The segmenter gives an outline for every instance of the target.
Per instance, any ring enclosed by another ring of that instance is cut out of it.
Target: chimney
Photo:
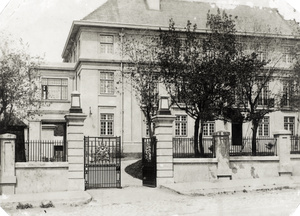
[[[147,5],[150,10],[160,10],[160,0],[146,0]]]

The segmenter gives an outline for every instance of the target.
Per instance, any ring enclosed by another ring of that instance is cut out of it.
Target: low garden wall
[[[173,159],[174,179],[175,184],[176,183],[185,182],[206,181],[211,181],[215,179],[216,179],[217,163],[218,165],[217,159],[215,158],[186,158],[182,159],[176,158],[177,159]]]
[[[300,176],[300,155],[298,154],[299,155],[295,154],[291,154],[291,164],[293,168],[293,175],[296,176]]]
[[[229,166],[231,170],[232,179],[243,179],[260,178],[279,177],[279,156],[268,156],[264,157],[260,156],[252,157],[242,156],[244,157],[231,157],[229,161],[230,161]],[[175,183],[184,182],[211,181],[217,180],[217,175],[218,163],[216,158],[173,158],[174,181]],[[300,176],[300,155],[291,155],[291,164],[293,172],[293,176]]]
[[[68,169],[69,167],[68,162],[19,162],[15,164],[15,170],[17,182],[16,181],[15,192],[16,194],[29,193],[40,193],[45,192],[64,191],[68,191]]]

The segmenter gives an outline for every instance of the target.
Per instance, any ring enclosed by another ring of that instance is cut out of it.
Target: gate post
[[[171,115],[171,113],[167,106],[166,108],[161,106],[157,116],[154,117],[153,121],[155,125],[155,135],[157,139],[157,162],[156,166],[157,170],[157,187],[163,184],[174,183],[173,162],[173,146],[172,142],[173,134],[173,121],[175,120],[175,116]],[[168,96],[161,96],[160,104],[164,104],[163,100],[168,100]]]
[[[290,157],[291,145],[291,131],[285,130],[281,130],[274,133],[274,137],[276,140],[277,153],[279,157],[279,176],[284,175],[292,175],[292,169]]]
[[[84,132],[83,134],[84,121],[88,115],[84,115],[80,107],[80,94],[77,92],[72,92],[71,97],[72,95],[72,102],[70,110],[70,114],[64,115],[67,122],[67,156],[69,165],[68,174],[68,191],[85,191],[84,166]]]
[[[218,131],[214,133],[213,134],[213,139],[215,148],[215,154],[218,162],[217,177],[218,178],[227,178],[232,179],[232,171],[229,166],[229,159],[230,157],[229,152],[230,146],[229,139],[229,135],[230,133],[226,131]]]
[[[8,134],[4,134],[0,135],[1,163],[0,181],[1,189],[2,194],[15,194],[16,177],[15,172],[15,143],[16,135],[6,133]]]

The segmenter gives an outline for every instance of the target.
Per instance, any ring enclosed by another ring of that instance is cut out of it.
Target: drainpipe
[[[122,120],[121,127],[121,148],[123,153],[124,143],[124,73],[123,56],[123,39],[124,35],[123,30],[122,28],[121,33],[119,33],[121,44],[121,61],[120,65],[121,77],[122,86],[121,99],[121,122]]]

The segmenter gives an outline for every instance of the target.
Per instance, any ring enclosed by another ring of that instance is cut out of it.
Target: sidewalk
[[[277,190],[291,188],[300,188],[300,176],[283,176],[281,177],[277,177],[257,179],[237,179],[233,180],[221,179],[216,180],[213,182],[198,182],[180,183],[166,184],[161,186],[161,188],[165,188],[182,195],[199,196],[214,194],[228,193],[243,192],[245,193],[250,191],[269,190]]]
[[[65,205],[71,205],[73,206],[85,204],[90,202],[92,198],[90,194],[85,191],[65,191],[61,192],[53,192],[41,193],[25,194],[3,195],[0,196],[0,207],[10,209],[14,208],[15,209],[18,204],[18,203],[25,204],[30,204],[34,207],[38,207],[42,204],[40,203],[46,204],[50,202],[51,201],[52,202],[54,206]]]
[[[3,195],[0,196],[0,207],[8,209],[15,209],[18,203],[25,204],[30,204],[34,207],[39,207],[43,201],[44,205],[51,201],[54,206],[67,205],[75,206],[84,204],[88,203],[92,200],[92,196],[88,192],[84,191],[64,191],[60,192],[53,192],[41,193],[25,194]],[[125,167],[137,161],[137,160],[126,160],[122,161],[121,168],[121,176],[122,180],[121,181],[122,187],[126,187],[133,186],[137,187],[142,186],[142,181],[134,178],[129,175],[124,171]]]

